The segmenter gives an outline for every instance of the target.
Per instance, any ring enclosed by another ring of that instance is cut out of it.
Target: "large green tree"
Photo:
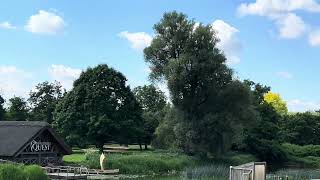
[[[66,137],[67,141],[72,144],[82,145],[87,144],[91,144],[95,145],[101,150],[106,142],[114,141],[123,144],[127,144],[131,141],[136,141],[141,134],[142,119],[141,115],[142,111],[139,105],[130,89],[126,84],[126,79],[123,74],[103,64],[93,68],[89,68],[84,72],[80,76],[74,83],[73,89],[64,96],[57,106],[54,115],[54,120],[53,124],[57,131]]]
[[[172,102],[179,115],[179,121],[176,129],[180,135],[181,145],[185,151],[190,153],[201,152],[223,153],[228,149],[235,131],[240,128],[236,128],[244,121],[249,121],[252,119],[250,115],[253,110],[250,108],[251,101],[249,88],[233,78],[232,70],[225,65],[226,59],[223,53],[216,47],[219,40],[211,26],[200,24],[196,27],[193,20],[189,20],[185,14],[174,12],[169,13],[165,13],[162,19],[154,27],[156,35],[150,46],[144,49],[145,60],[150,66],[151,71],[150,78],[154,80],[165,80],[168,84]]]
[[[258,83],[254,83],[253,81],[245,80],[246,85],[251,88],[254,99],[253,104],[258,114],[256,117],[256,121],[249,126],[245,127],[244,139],[243,141],[245,145],[246,150],[254,154],[262,160],[270,162],[278,162],[284,160],[286,157],[286,155],[281,148],[280,145],[281,136],[280,127],[281,116],[271,103],[265,101],[265,95],[270,91],[270,87],[262,85]]]
[[[3,97],[0,95],[0,120],[4,120],[5,114],[5,110],[4,106],[3,106],[5,101]]]
[[[142,86],[139,86],[135,88],[134,88],[133,92],[137,100],[142,107],[143,111],[143,129],[144,131],[143,138],[146,150],[147,149],[147,145],[150,144],[154,136],[154,133],[159,124],[159,122],[164,116],[164,108],[166,105],[166,98],[163,92],[158,89],[153,85],[146,85]]]
[[[30,96],[28,100],[32,108],[31,111],[31,120],[36,121],[45,121],[51,124],[53,120],[53,113],[58,102],[62,97],[65,91],[62,87],[60,83],[56,81],[52,83],[46,81],[42,83],[39,83],[35,88],[35,89],[30,92]]]
[[[14,97],[9,99],[9,106],[7,111],[6,118],[7,120],[18,121],[23,121],[28,120],[28,117],[29,109],[27,105],[27,103],[24,98],[18,97]]]

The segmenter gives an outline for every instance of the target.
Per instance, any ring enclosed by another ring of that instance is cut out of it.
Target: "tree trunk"
[[[100,154],[103,153],[104,147],[103,149],[104,144],[101,144],[96,147],[100,150],[99,151]]]
[[[140,139],[139,137],[138,142],[140,149],[141,152],[142,150],[142,144]]]
[[[148,150],[148,147],[146,143],[145,144],[145,150]]]

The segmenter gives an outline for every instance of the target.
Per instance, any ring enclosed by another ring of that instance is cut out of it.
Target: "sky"
[[[159,21],[164,13],[175,10],[186,14],[197,22],[211,25],[220,39],[218,47],[223,50],[227,58],[227,65],[234,70],[236,77],[242,80],[249,79],[270,86],[275,93],[279,93],[286,102],[290,111],[303,111],[320,109],[320,83],[317,83],[320,76],[320,0],[203,0],[199,1],[165,0],[158,1],[142,0],[133,1],[129,0],[116,1],[112,0],[69,1],[45,0],[3,0],[0,5],[0,94],[7,99],[14,96],[21,96],[27,98],[30,91],[40,82],[57,80],[69,91],[72,87],[72,83],[86,67],[91,67],[104,63],[123,73],[128,78],[128,83],[132,88],[141,85],[148,84],[148,77],[149,69],[143,58],[143,49],[150,44],[154,36],[153,25]],[[158,87],[167,90],[163,84]]]

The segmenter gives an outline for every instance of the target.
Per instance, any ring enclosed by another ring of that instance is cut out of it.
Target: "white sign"
[[[38,142],[34,140],[30,143],[31,148],[31,152],[47,151],[51,150],[50,149],[51,143],[49,142]]]

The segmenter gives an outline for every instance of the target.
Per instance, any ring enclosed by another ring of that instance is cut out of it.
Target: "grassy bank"
[[[109,169],[120,169],[120,174],[141,174],[145,175],[164,174],[179,174],[185,170],[188,171],[196,167],[203,168],[202,170],[198,170],[197,173],[207,168],[206,167],[216,166],[216,164],[224,164],[225,168],[231,165],[237,165],[257,160],[254,156],[248,154],[233,152],[228,154],[222,157],[203,160],[193,156],[188,156],[182,153],[166,151],[156,150],[140,151],[135,149],[129,151],[125,153],[114,153],[106,155],[106,159],[105,166]],[[66,164],[79,165],[83,165],[90,168],[99,169],[100,167],[99,161],[100,157],[96,149],[87,149],[83,150],[79,149],[75,149],[73,154],[64,157],[63,159]],[[190,174],[189,172],[184,174]]]
[[[47,180],[48,178],[44,172],[41,168],[41,167],[34,165],[26,166],[14,164],[0,164],[0,180]]]

